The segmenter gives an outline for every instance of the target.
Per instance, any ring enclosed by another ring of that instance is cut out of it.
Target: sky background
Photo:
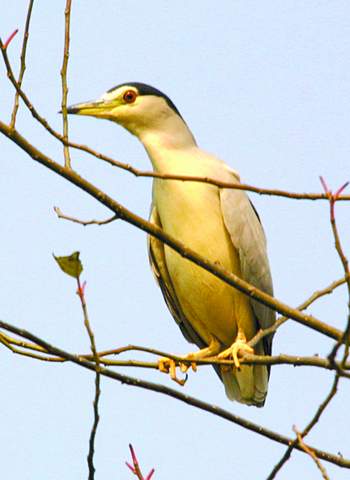
[[[90,2],[75,0],[72,9],[68,104],[93,99],[113,86],[128,81],[144,81],[167,93],[182,113],[201,147],[218,155],[241,174],[242,180],[253,185],[303,192],[320,192],[319,174],[335,189],[349,179],[350,125],[350,5],[348,0],[215,1],[116,1]],[[0,258],[0,318],[30,331],[70,352],[88,352],[89,345],[73,280],[60,271],[51,256],[81,251],[90,317],[99,351],[132,343],[181,354],[191,351],[167,310],[148,266],[145,234],[120,220],[102,227],[83,227],[56,218],[52,206],[59,206],[64,213],[84,219],[107,218],[111,213],[83,192],[35,162],[4,137],[0,136],[1,241]],[[95,459],[96,479],[133,479],[123,463],[129,458],[128,443],[133,443],[145,472],[155,466],[155,479],[265,479],[286,448],[211,415],[161,395],[129,387],[103,378]],[[92,420],[93,374],[73,365],[51,365],[14,355],[0,347],[0,459],[3,478],[30,480],[87,478],[86,456]],[[276,297],[295,307],[317,290],[344,274],[334,248],[326,202],[303,202],[250,194],[266,230]],[[191,375],[183,391],[289,436],[294,423],[301,431],[329,390],[334,375],[317,369],[277,366],[272,369],[268,399],[263,410],[229,402],[213,369],[206,367]],[[65,1],[37,1],[34,5],[23,88],[39,111],[57,131],[61,129],[60,104]],[[71,151],[74,169],[130,209],[147,219],[151,197],[151,179],[133,177],[79,151]],[[110,122],[78,117],[69,119],[70,138],[142,169],[151,169],[148,159],[137,139]],[[313,445],[350,458],[348,409],[350,386],[342,381],[337,396],[307,440]],[[290,321],[275,335],[274,354],[328,355],[333,342]],[[7,50],[17,72],[27,1],[17,0],[1,8],[0,33],[3,40],[17,27],[21,31]],[[55,161],[63,162],[62,148],[21,106],[16,128]],[[341,329],[346,321],[346,288],[342,288],[310,308],[311,314]],[[284,480],[322,478],[310,458],[296,452],[277,478]],[[14,95],[0,61],[0,119],[8,122]],[[350,257],[349,206],[344,203],[335,208],[345,250]],[[154,371],[124,369],[129,374],[177,388],[166,376]],[[324,463],[331,478],[349,479],[349,471]],[[122,358],[142,358],[134,353]]]

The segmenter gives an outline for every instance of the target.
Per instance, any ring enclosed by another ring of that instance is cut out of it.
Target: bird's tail
[[[225,392],[228,398],[248,405],[254,405],[260,407],[264,405],[268,387],[268,368],[264,365],[241,365],[240,370],[225,366],[221,366],[220,371],[221,377],[225,387]],[[255,349],[257,355],[264,355],[264,350],[262,345],[260,342]]]

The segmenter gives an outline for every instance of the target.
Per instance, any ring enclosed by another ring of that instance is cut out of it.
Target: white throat
[[[179,155],[181,151],[187,151],[197,146],[196,142],[193,135],[184,121],[178,115],[174,114],[169,116],[160,124],[150,128],[144,129],[137,135],[143,144],[153,165],[154,170],[159,171],[163,171],[164,158],[174,155],[175,151]]]

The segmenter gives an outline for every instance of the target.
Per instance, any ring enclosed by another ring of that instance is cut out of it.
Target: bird
[[[266,293],[273,295],[273,287],[267,251],[265,234],[258,214],[245,191],[232,188],[221,188],[211,183],[196,181],[166,180],[158,177],[164,175],[178,175],[210,178],[215,181],[236,184],[240,183],[239,174],[219,158],[201,149],[181,113],[169,97],[156,88],[141,82],[126,82],[110,89],[96,100],[75,104],[67,107],[67,113],[110,120],[125,128],[142,143],[157,175],[153,180],[150,221],[209,261],[235,274]],[[230,365],[215,364],[214,368],[224,385],[226,395],[230,400],[259,407],[264,405],[267,393],[270,370],[268,366],[240,364],[239,358],[243,352],[261,355],[271,355],[273,334],[267,335],[253,348],[248,345],[249,340],[260,330],[270,327],[275,322],[275,312],[270,308],[249,297],[181,255],[153,236],[148,236],[148,247],[150,264],[169,310],[187,341],[196,345],[200,350],[182,357],[191,361],[194,369],[196,360],[208,358],[233,359]],[[177,380],[174,361],[162,359],[159,363],[160,370],[172,373],[172,379]]]

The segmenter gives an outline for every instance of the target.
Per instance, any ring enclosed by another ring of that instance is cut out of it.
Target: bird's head
[[[187,127],[180,113],[170,98],[155,88],[145,84],[136,82],[130,82],[113,87],[96,100],[77,104],[67,107],[67,113],[72,114],[92,116],[98,118],[107,119],[116,122],[140,138],[149,132],[165,133],[174,129],[178,130],[182,124]]]

